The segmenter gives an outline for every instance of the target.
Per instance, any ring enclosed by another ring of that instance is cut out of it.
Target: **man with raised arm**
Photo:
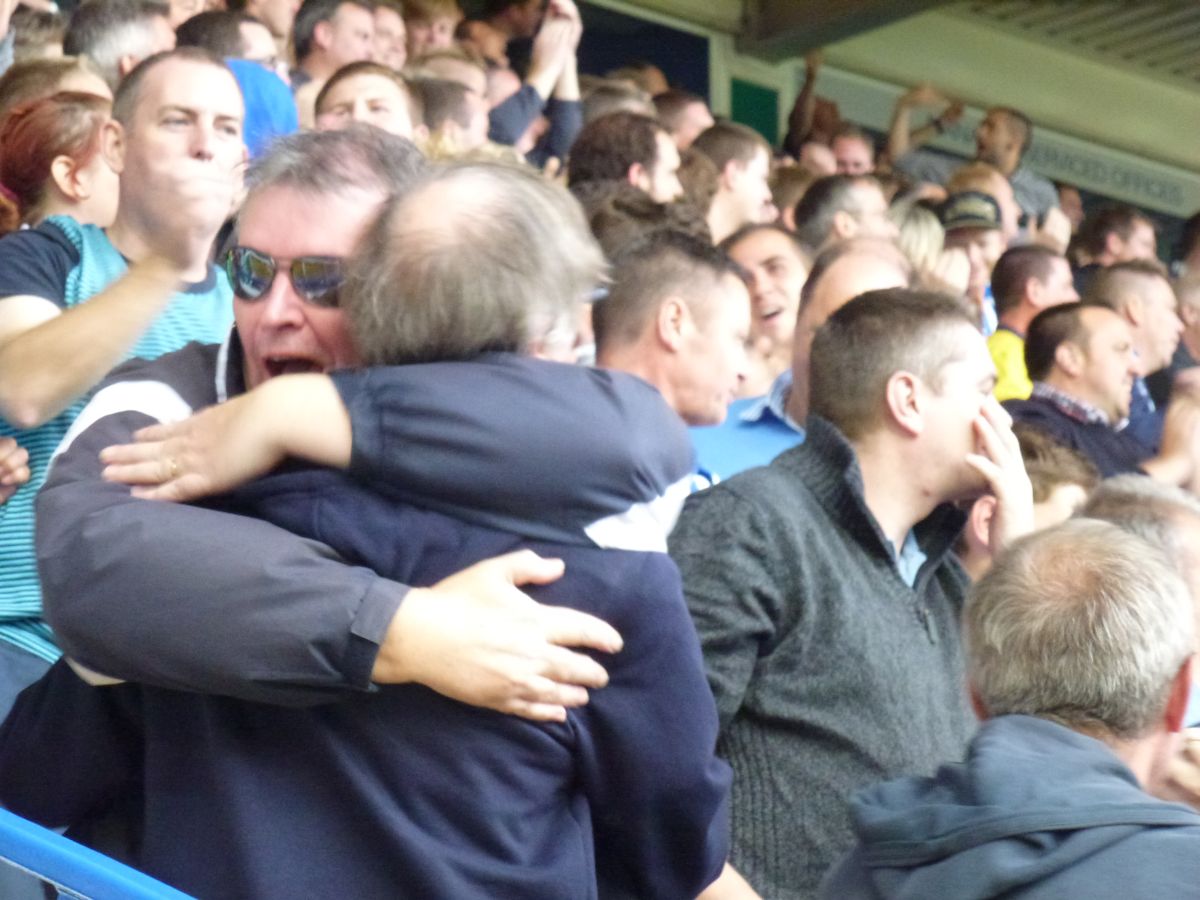
[[[892,288],[859,294],[831,315],[815,333],[808,356],[806,439],[801,446],[689,498],[669,543],[700,638],[722,728],[718,748],[733,766],[731,863],[765,898],[812,898],[827,867],[853,843],[847,796],[881,777],[879,773],[931,772],[938,762],[962,752],[975,724],[963,688],[958,619],[967,579],[951,551],[965,518],[953,503],[990,490],[998,499],[991,539],[996,548],[1032,527],[1031,490],[1008,419],[991,394],[995,376],[983,337],[960,301],[940,295]]]
[[[50,631],[43,621],[33,542],[34,497],[41,486],[52,453],[83,406],[86,394],[118,363],[129,356],[154,357],[195,340],[220,341],[232,322],[231,296],[225,277],[208,262],[214,237],[231,210],[241,186],[245,151],[242,136],[243,104],[236,80],[223,63],[201,50],[188,49],[150,57],[130,73],[120,85],[100,149],[122,173],[117,218],[107,230],[79,224],[69,217],[52,217],[36,228],[13,234],[0,243],[0,437],[11,437],[29,453],[30,478],[0,509],[0,679],[0,711],[59,654]]]

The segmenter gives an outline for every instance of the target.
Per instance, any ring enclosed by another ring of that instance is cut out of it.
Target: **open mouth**
[[[323,373],[325,368],[312,359],[300,357],[269,357],[264,360],[264,366],[269,377],[291,374]]]

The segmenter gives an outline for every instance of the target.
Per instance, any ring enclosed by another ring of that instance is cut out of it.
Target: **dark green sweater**
[[[906,774],[931,774],[939,763],[961,757],[975,726],[965,689],[958,621],[967,578],[949,551],[964,519],[953,507],[941,506],[914,529],[926,559],[912,589],[898,575],[892,548],[864,504],[861,477],[853,449],[833,426],[812,416],[806,443],[779,456],[771,465],[749,471],[689,499],[669,546],[682,572],[688,603],[699,634],[721,721],[720,751],[733,766],[733,864],[768,899],[813,897],[825,870],[854,843],[847,806],[851,792],[879,780]]]

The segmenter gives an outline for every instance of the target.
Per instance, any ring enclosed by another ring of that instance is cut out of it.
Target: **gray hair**
[[[1164,484],[1144,475],[1128,474],[1104,480],[1093,491],[1079,512],[1080,516],[1107,521],[1150,542],[1174,560],[1179,561],[1189,549],[1186,545],[1187,536],[1181,533],[1179,527],[1183,518],[1189,516],[1200,526],[1200,499],[1180,487]]]
[[[356,123],[346,128],[334,131],[303,131],[275,140],[267,152],[253,163],[247,175],[249,196],[273,187],[288,187],[310,194],[332,194],[355,188],[393,196],[410,188],[427,167],[424,157],[411,141],[366,124]]]
[[[1173,679],[1193,648],[1194,619],[1191,596],[1177,571],[1154,545],[1109,523],[1090,519],[1075,519],[1017,541],[973,588],[963,616],[970,679],[990,715],[1022,714],[1052,719],[1077,730],[1099,730],[1117,739],[1134,739],[1147,733],[1164,710]]]
[[[603,256],[587,228],[581,209],[567,191],[526,168],[492,163],[455,164],[435,171],[412,190],[389,204],[364,240],[341,298],[365,365],[463,359],[488,351],[523,352],[546,340],[573,341],[578,304],[592,293],[604,273]]]
[[[154,19],[169,17],[169,4],[160,0],[87,0],[72,13],[63,41],[64,55],[85,55],[92,60],[112,90],[116,91],[120,78],[119,63],[122,57],[129,56],[140,59],[150,56],[154,46]]]

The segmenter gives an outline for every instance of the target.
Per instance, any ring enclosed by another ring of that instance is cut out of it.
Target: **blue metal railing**
[[[0,809],[0,861],[40,878],[56,887],[62,895],[87,900],[189,900],[189,896],[134,869],[5,810]]]

